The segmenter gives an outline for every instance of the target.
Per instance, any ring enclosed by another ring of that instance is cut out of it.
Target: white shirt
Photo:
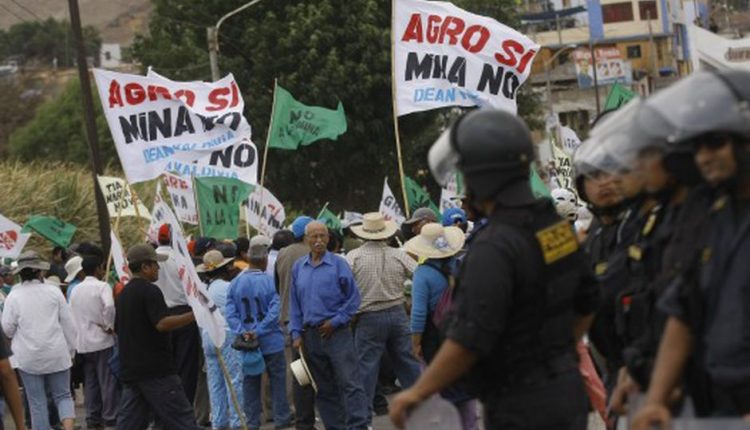
[[[168,255],[167,261],[157,263],[160,265],[159,278],[155,283],[163,293],[166,305],[170,308],[178,306],[188,305],[188,301],[181,281],[179,277],[179,268],[173,255],[171,246],[161,246],[156,249],[157,254]]]
[[[275,278],[275,265],[278,255],[279,251],[277,250],[269,250],[267,261],[267,263],[266,274],[267,274],[273,278]]]
[[[104,350],[114,345],[114,336],[105,331],[114,328],[115,314],[115,308],[112,289],[106,283],[88,275],[74,290],[70,299],[70,305],[77,332],[76,350],[80,353],[86,353]]]
[[[2,325],[5,335],[11,339],[11,349],[14,355],[14,363],[22,370],[28,373],[39,375],[58,372],[69,369],[72,365],[71,357],[75,349],[76,331],[68,303],[58,287],[33,280],[16,285],[6,299],[2,319]]]

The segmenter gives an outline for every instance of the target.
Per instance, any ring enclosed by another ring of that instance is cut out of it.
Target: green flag
[[[440,218],[440,212],[438,207],[431,199],[429,194],[414,180],[408,177],[405,177],[405,185],[409,208],[412,213],[417,209],[424,207],[427,207],[433,210],[438,218]]]
[[[330,139],[335,140],[348,129],[343,106],[340,101],[336,110],[304,105],[296,100],[287,90],[277,85],[275,92],[275,99],[269,139],[269,148],[296,150],[301,145],[306,146],[320,139]]]
[[[624,87],[620,83],[616,82],[611,89],[607,97],[604,107],[604,111],[616,109],[627,103],[627,102],[636,97],[636,93]]]
[[[325,224],[328,228],[337,232],[340,234],[343,232],[342,225],[340,218],[326,207],[324,207],[319,214],[317,219]]]
[[[240,203],[247,199],[254,188],[253,186],[237,179],[225,177],[201,177],[195,179],[195,191],[199,214],[199,218],[202,235],[218,239],[237,239],[240,217]]]
[[[59,246],[66,247],[70,244],[77,229],[74,225],[70,224],[51,216],[45,216],[33,215],[22,228],[22,233],[26,233],[33,231],[55,244]]]
[[[535,167],[533,165],[530,172],[530,182],[533,194],[537,198],[552,198],[549,190],[540,177],[537,172]]]

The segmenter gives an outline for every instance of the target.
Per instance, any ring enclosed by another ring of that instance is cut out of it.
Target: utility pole
[[[649,46],[650,72],[649,76],[650,80],[649,85],[649,92],[653,93],[654,89],[656,76],[658,76],[657,70],[656,57],[656,49],[654,41],[652,24],[650,11],[647,11],[647,16],[649,36]]]
[[[600,100],[599,91],[598,78],[597,65],[597,61],[594,41],[590,37],[589,43],[589,47],[592,59],[593,74],[596,106],[597,117],[601,112]]]
[[[82,100],[92,175],[96,201],[101,244],[105,251],[105,254],[109,252],[110,246],[110,229],[108,209],[98,182],[97,176],[102,174],[102,170],[98,142],[93,101],[81,26],[80,14],[77,0],[68,0],[73,40],[76,50],[76,56],[82,95]]]

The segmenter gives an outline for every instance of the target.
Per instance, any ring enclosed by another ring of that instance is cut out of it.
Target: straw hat
[[[316,392],[318,391],[317,384],[316,384],[307,364],[303,354],[300,350],[300,359],[294,361],[290,363],[290,367],[293,374],[296,380],[300,386],[306,386],[312,384],[313,388]]]
[[[33,251],[27,251],[20,255],[17,261],[17,267],[13,270],[12,274],[17,274],[24,269],[28,268],[40,270],[44,271],[50,269],[50,264],[42,259],[37,252]]]
[[[367,240],[384,240],[389,238],[395,234],[398,231],[398,227],[394,221],[386,221],[383,214],[376,212],[364,214],[363,217],[362,223],[363,224],[351,227],[351,231],[360,238]]]
[[[462,249],[465,242],[465,236],[462,230],[457,227],[444,227],[437,223],[430,223],[423,226],[419,235],[409,240],[405,245],[407,252],[426,258],[445,258],[450,257],[456,254]]]
[[[224,258],[223,254],[219,251],[214,249],[207,252],[203,257],[203,264],[198,265],[196,269],[198,273],[205,273],[212,272],[224,266],[230,262],[234,261],[234,258]]]

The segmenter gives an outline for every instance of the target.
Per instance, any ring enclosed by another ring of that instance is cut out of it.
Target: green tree
[[[45,21],[31,21],[19,23],[12,26],[6,31],[0,29],[0,58],[11,56],[20,56],[26,61],[35,61],[47,64],[51,63],[53,59],[57,58],[59,67],[70,67],[74,64],[75,56],[70,25],[68,21],[60,21],[50,18]],[[101,39],[98,32],[94,27],[86,26],[83,30],[86,54],[97,59],[101,46]]]
[[[5,158],[8,154],[8,142],[10,135],[13,131],[33,118],[35,111],[41,100],[40,94],[34,90],[26,90],[32,86],[27,82],[23,80],[18,80],[0,79],[0,94],[3,94],[3,103],[0,103],[0,158]]]
[[[81,89],[79,80],[75,79],[70,81],[61,95],[57,98],[46,102],[39,107],[33,119],[13,132],[9,140],[9,151],[11,156],[24,161],[49,160],[87,163],[89,159],[81,97]],[[98,138],[103,160],[112,161],[116,159],[115,147],[100,105],[95,103],[96,107]]]
[[[313,2],[263,2],[223,23],[220,34],[220,66],[223,73],[232,72],[243,89],[247,117],[253,126],[254,138],[262,151],[270,112],[274,77],[305,104],[333,107],[341,99],[347,113],[349,131],[336,142],[320,142],[295,152],[270,150],[266,183],[280,199],[309,210],[319,208],[325,200],[365,211],[376,209],[384,175],[396,179],[398,175],[392,113],[390,63],[390,3],[379,0],[321,0]],[[245,0],[206,0],[198,8],[185,0],[155,0],[149,35],[138,38],[134,46],[134,58],[173,79],[206,79],[210,77],[205,28],[214,25],[220,16],[244,4]],[[427,149],[451,118],[453,109],[410,114],[400,119],[401,137],[407,174],[425,170]],[[455,2],[468,10],[492,16],[502,22],[516,23],[513,0],[464,0]],[[522,100],[521,112],[529,111]]]

